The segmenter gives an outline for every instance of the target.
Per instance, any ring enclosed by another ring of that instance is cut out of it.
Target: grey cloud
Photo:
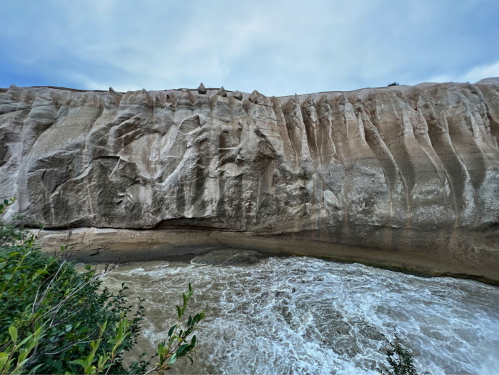
[[[110,85],[125,90],[140,87],[155,89],[182,87],[196,87],[201,81],[210,86],[223,86],[233,90],[251,91],[255,88],[269,96],[330,90],[347,90],[367,86],[382,86],[395,80],[404,83],[416,83],[438,76],[461,77],[476,66],[484,66],[499,61],[499,53],[491,47],[499,32],[493,16],[499,8],[498,2],[486,1],[393,1],[263,1],[241,2],[215,1],[105,1],[71,2],[55,0],[34,3],[26,10],[18,3],[6,3],[10,15],[0,33],[3,45],[0,57],[20,66],[37,71],[38,67],[51,63],[50,78],[85,88],[106,88]],[[70,61],[74,63],[74,70],[67,66]]]

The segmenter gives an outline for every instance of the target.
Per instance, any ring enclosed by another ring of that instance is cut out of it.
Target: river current
[[[377,374],[376,368],[386,363],[383,347],[396,330],[403,343],[412,350],[418,369],[433,374],[499,374],[499,288],[474,281],[442,277],[426,278],[355,264],[347,264],[306,257],[264,257],[254,251],[238,250],[216,250],[188,261],[133,263],[121,265],[105,277],[104,284],[115,292],[124,283],[130,288],[127,292],[132,302],[137,297],[143,298],[146,311],[144,334],[132,356],[142,352],[153,353],[157,344],[166,338],[168,329],[176,321],[175,305],[181,303],[181,295],[190,281],[195,291],[189,307],[192,314],[203,309],[207,315],[197,331],[198,349],[193,366],[187,359],[178,363],[172,373],[263,374]]]

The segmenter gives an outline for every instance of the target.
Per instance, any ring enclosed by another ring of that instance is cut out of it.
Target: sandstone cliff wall
[[[44,223],[46,228],[91,227],[133,229],[198,229],[244,233],[245,238],[249,236],[307,241],[311,243],[360,245],[372,249],[373,253],[397,254],[401,261],[417,258],[449,264],[452,272],[499,280],[499,80],[490,79],[474,84],[425,84],[284,97],[267,97],[255,91],[250,94],[211,89],[119,92],[83,91],[52,87],[37,87],[0,89],[0,198],[15,196],[19,199],[7,213],[7,219],[19,214]]]

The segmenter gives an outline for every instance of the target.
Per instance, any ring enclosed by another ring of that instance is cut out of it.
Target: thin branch
[[[47,352],[43,354],[46,355],[55,355],[59,354],[63,352],[69,348],[75,345],[77,345],[83,343],[88,343],[92,341],[93,340],[84,340],[90,336],[91,335],[87,335],[87,337],[83,340],[72,343],[63,349],[57,352]]]
[[[66,297],[55,306],[51,309],[42,315],[44,316],[54,311],[58,311],[63,305],[79,291],[85,286],[98,279],[101,278],[110,272],[112,269],[107,270],[109,269],[106,268],[103,272],[94,275],[88,280],[72,290]]]

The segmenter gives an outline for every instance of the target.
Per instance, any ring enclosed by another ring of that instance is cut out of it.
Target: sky
[[[499,0],[198,0],[0,0],[0,87],[48,85],[74,88],[107,90],[111,85],[116,91],[197,88],[202,81],[206,87],[224,87],[229,90],[251,92],[255,89],[268,96],[278,96],[385,86],[393,82],[412,85],[424,82],[476,82],[483,78],[499,76]]]

